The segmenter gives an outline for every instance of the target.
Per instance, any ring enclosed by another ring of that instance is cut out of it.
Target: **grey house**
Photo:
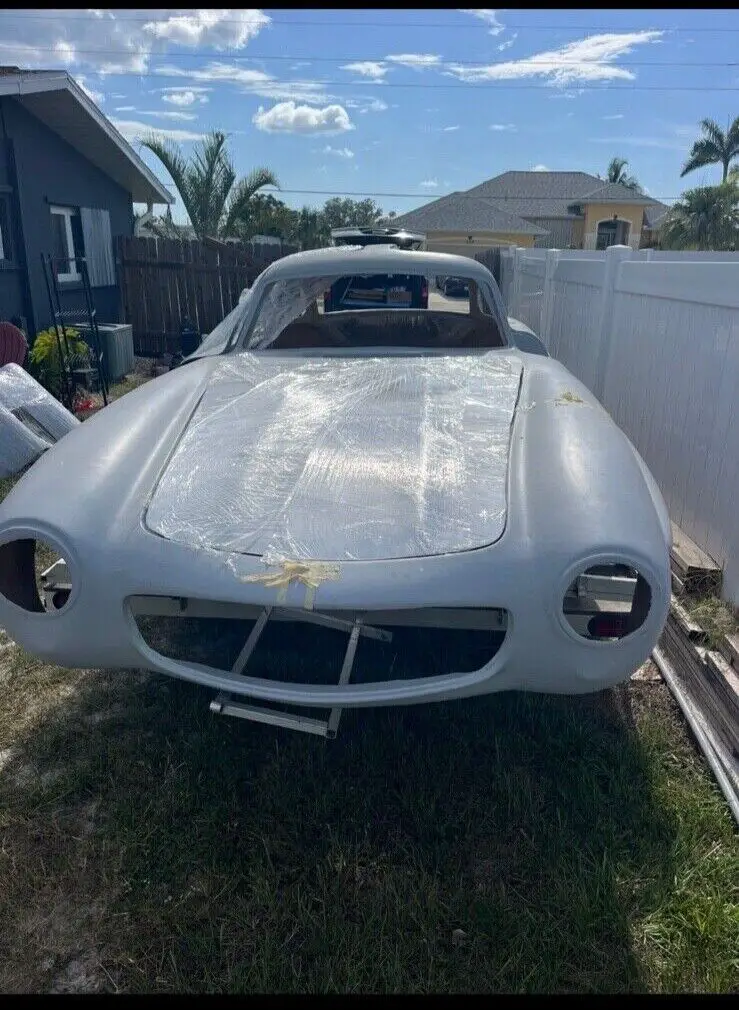
[[[622,185],[607,183],[595,176],[583,172],[507,171],[464,192],[450,194],[393,219],[394,225],[425,232],[429,250],[458,252],[473,256],[487,247],[508,244],[554,248],[603,249],[613,244],[624,244],[637,248],[653,239],[660,220],[668,210],[667,206]]]
[[[22,71],[15,67],[0,67],[0,320],[20,316],[30,338],[53,321],[40,256],[53,254],[63,310],[72,310],[84,307],[80,258],[85,257],[99,322],[118,322],[120,312],[113,243],[115,236],[134,234],[133,202],[164,204],[173,202],[173,197],[98,108],[65,71]]]

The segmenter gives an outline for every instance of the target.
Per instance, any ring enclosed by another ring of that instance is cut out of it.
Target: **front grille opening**
[[[651,592],[648,582],[636,569],[624,564],[592,566],[576,578],[568,589],[563,600],[563,613],[570,626],[583,638],[593,641],[617,641],[637,630],[646,621],[651,605]]]
[[[351,684],[385,682],[476,671],[491,661],[503,643],[506,630],[487,628],[483,629],[381,625],[365,616],[365,624],[392,633],[392,640],[386,643],[360,634],[351,675]],[[272,681],[335,686],[338,682],[349,638],[348,630],[339,630],[291,620],[269,620],[244,671],[247,676]],[[175,661],[201,663],[227,672],[232,669],[255,621],[213,617],[190,617],[185,614],[181,616],[135,615],[137,626],[146,644],[157,653]]]

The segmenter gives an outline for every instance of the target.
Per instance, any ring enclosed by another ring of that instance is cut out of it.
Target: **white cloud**
[[[341,69],[353,72],[358,74],[376,80],[381,79],[387,74],[388,69],[383,63],[374,61],[356,61],[358,62],[349,63],[341,66]]]
[[[80,75],[75,78],[76,82],[83,91],[92,101],[98,105],[102,104],[105,99],[104,93],[96,90],[87,85],[85,75]]]
[[[389,107],[387,103],[379,99],[374,99],[370,101],[363,98],[346,98],[342,100],[342,104],[345,108],[358,110],[360,114],[365,114],[369,112],[379,112],[386,111]]]
[[[404,54],[396,54],[387,56],[385,60],[399,65],[414,69],[424,69],[439,65],[441,61],[441,56],[433,54],[419,54],[408,53]]]
[[[490,124],[490,130],[497,132],[517,132],[517,127],[513,124],[509,123],[503,124],[500,123]]]
[[[144,31],[160,39],[164,39],[177,45],[192,47],[201,46],[221,50],[228,48],[241,49],[265,27],[271,22],[270,18],[259,9],[200,9],[171,14],[160,20],[152,20],[144,25]]]
[[[204,86],[197,86],[187,84],[189,85],[169,85],[152,89],[151,89],[153,93],[159,92],[174,93],[180,93],[191,92],[199,95],[208,93],[214,90],[212,87]]]
[[[17,64],[30,69],[64,67],[88,68],[102,74],[127,73],[147,73],[151,55],[165,53],[174,48],[200,46],[218,50],[226,48],[239,49],[271,20],[261,10],[211,9],[194,11],[161,9],[146,11],[147,20],[141,17],[141,11],[119,10],[100,10],[101,16],[84,9],[56,9],[48,17],[20,19],[13,10],[0,10],[0,62]]]
[[[115,108],[115,112],[132,112],[136,111],[136,107],[132,105],[125,106],[120,106]]]
[[[133,143],[145,136],[153,133],[162,138],[178,142],[199,140],[203,139],[203,134],[183,129],[169,129],[158,127],[154,127],[149,123],[111,118],[111,122],[128,141]]]
[[[511,37],[507,40],[498,45],[498,51],[502,52],[508,49],[513,46],[518,37],[518,32],[514,32]]]
[[[435,179],[427,179],[419,183],[420,187],[429,189],[438,188],[439,182]]]
[[[137,110],[131,107],[124,110],[127,111],[137,111],[138,115],[152,116],[153,117],[181,121],[192,121],[197,119],[197,115],[193,113],[188,113],[180,111],[160,110]]]
[[[615,114],[611,115],[605,115],[601,118],[606,121],[611,120],[619,120],[624,118],[623,114]]]
[[[320,109],[305,105],[298,105],[293,101],[286,101],[277,104],[267,111],[261,106],[251,119],[259,130],[271,133],[328,134],[345,132],[354,128],[347,112],[341,105],[333,104]]]
[[[334,156],[343,159],[350,160],[354,158],[355,156],[353,151],[346,147],[340,148],[335,148],[328,144],[327,144],[320,153]]]
[[[552,171],[545,165],[540,163],[533,166],[529,171],[540,172],[547,172]]]
[[[462,13],[471,15],[481,20],[488,26],[489,34],[497,36],[504,30],[504,26],[498,21],[497,15],[497,11],[492,9],[457,9]]]
[[[54,45],[54,53],[58,60],[66,64],[71,64],[76,62],[76,56],[74,48],[72,44],[65,40],[58,40]]]
[[[320,82],[310,81],[279,80],[264,71],[247,68],[241,65],[217,61],[200,68],[188,68],[176,66],[160,66],[153,69],[156,74],[172,77],[184,77],[197,82],[224,83],[237,85],[244,91],[265,98],[277,101],[298,99],[304,102],[319,104],[325,104],[332,97],[326,94],[324,86]]]
[[[632,80],[635,76],[630,69],[614,65],[617,59],[632,52],[635,46],[657,41],[663,33],[659,31],[642,31],[629,33],[610,33],[595,35],[565,45],[558,49],[543,52],[518,60],[488,65],[473,66],[448,63],[448,75],[469,82],[541,77],[560,85],[578,81],[600,81],[616,79]]]
[[[187,107],[196,103],[205,104],[209,101],[208,94],[197,93],[206,89],[195,89],[173,89],[169,92],[164,93],[162,97],[164,102],[181,107]]]
[[[461,126],[457,125],[452,125],[446,126],[442,128],[442,132],[454,132],[459,130]]]

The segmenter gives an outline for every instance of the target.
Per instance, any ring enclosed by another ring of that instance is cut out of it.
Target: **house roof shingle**
[[[493,201],[473,196],[469,193],[455,192],[393,219],[392,225],[424,231],[484,231],[541,236],[548,234],[546,230],[522,219],[497,205]]]
[[[647,228],[652,229],[658,227],[664,217],[670,209],[669,206],[659,201],[655,201],[644,207],[645,217],[645,223]]]
[[[619,183],[601,183],[596,189],[576,199],[581,202],[614,203],[624,203],[648,205],[651,199]]]
[[[606,183],[597,177],[583,172],[557,172],[509,171],[484,182],[468,191],[468,194],[494,200],[499,200],[509,213],[526,218],[570,218],[575,216],[567,209],[574,203],[590,200],[601,202],[625,202],[649,204],[650,198],[636,194],[623,185]]]

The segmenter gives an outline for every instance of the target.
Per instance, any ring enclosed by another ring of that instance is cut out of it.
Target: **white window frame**
[[[51,214],[63,217],[65,221],[65,230],[67,249],[67,261],[72,269],[67,272],[58,272],[57,277],[58,282],[72,282],[81,280],[81,275],[78,270],[74,247],[74,241],[71,220],[74,215],[78,213],[77,209],[75,208],[52,205],[50,209]]]

